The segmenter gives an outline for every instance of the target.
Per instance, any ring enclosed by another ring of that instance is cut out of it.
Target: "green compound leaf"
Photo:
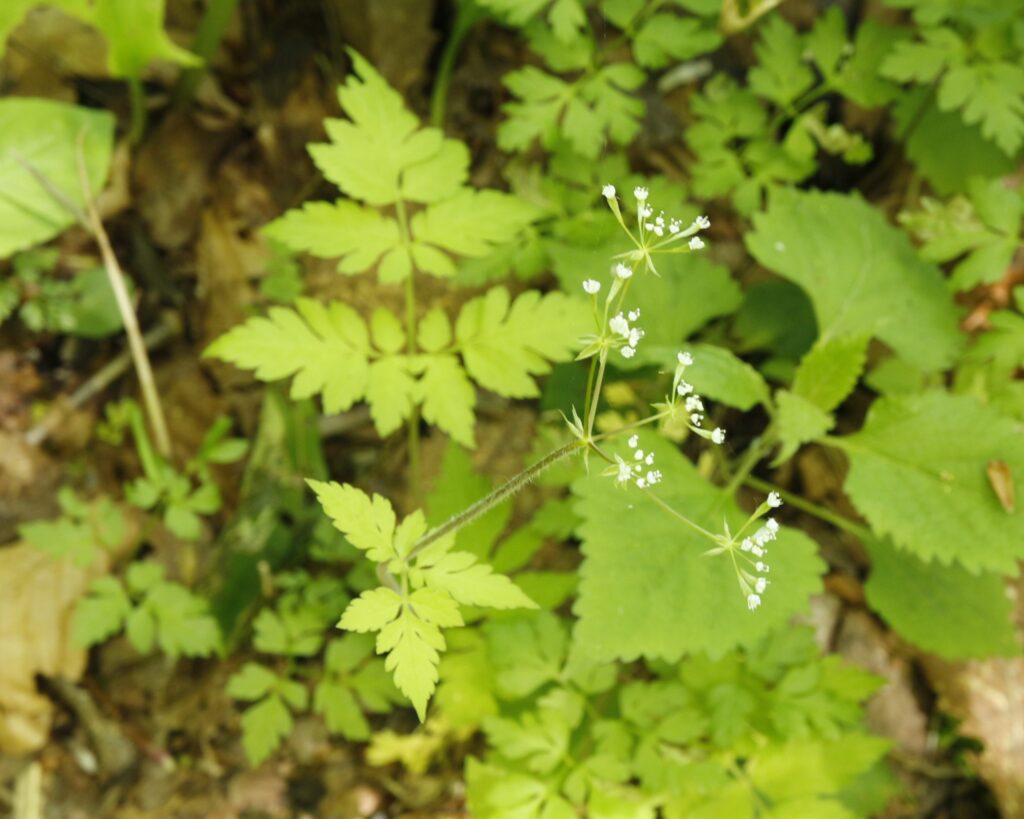
[[[438,675],[439,652],[445,649],[445,641],[438,625],[418,616],[407,604],[402,607],[400,615],[381,630],[378,636],[376,649],[379,654],[387,653],[385,664],[386,670],[393,673],[395,683],[399,690],[409,698],[422,722],[425,718],[427,703],[436,686]],[[453,625],[455,620],[445,620]]]
[[[778,437],[782,445],[774,464],[780,464],[792,457],[803,443],[819,438],[829,431],[835,423],[832,416],[815,404],[798,394],[780,389],[775,396],[777,411],[775,419]]]
[[[457,270],[454,264],[445,254],[421,255],[425,249],[421,244],[437,246],[457,255],[472,257],[484,256],[498,245],[508,242],[539,215],[539,210],[534,206],[514,196],[496,191],[464,189],[450,198],[429,206],[413,216],[411,226],[414,239],[413,255],[422,269],[439,276],[453,276]]]
[[[818,343],[803,357],[795,373],[792,388],[794,394],[801,397],[827,413],[835,409],[853,390],[866,364],[868,339],[864,337],[831,338]]]
[[[396,517],[390,502],[385,498],[375,493],[372,497],[351,485],[311,480],[306,481],[314,491],[325,512],[335,525],[354,546],[366,552],[368,559],[378,562],[385,562],[397,556],[393,543],[396,526]]]
[[[575,482],[576,510],[584,520],[578,529],[585,558],[574,613],[579,617],[574,636],[576,648],[583,657],[599,660],[647,658],[674,661],[687,653],[706,651],[716,657],[736,646],[749,645],[805,607],[808,598],[822,587],[819,578],[824,569],[813,543],[800,532],[783,528],[771,550],[771,582],[760,609],[748,611],[728,555],[705,556],[712,543],[673,518],[641,493],[617,488],[612,479],[594,475]],[[641,447],[654,452],[665,481],[657,486],[659,497],[699,524],[720,531],[724,514],[734,531],[746,518],[730,500],[701,478],[692,464],[670,445],[652,436],[642,436]]]
[[[984,137],[994,142],[1009,156],[1015,155],[1024,142],[1024,68],[1006,61],[956,66],[946,73],[941,82],[937,100],[941,110],[959,110],[966,124],[979,124]]]
[[[175,44],[164,30],[165,0],[96,0],[90,21],[105,35],[108,45],[108,64],[111,74],[116,77],[139,78],[150,62],[157,60],[173,62],[186,67],[194,67],[203,64],[200,58]]]
[[[490,565],[478,563],[476,556],[467,552],[452,552],[435,561],[421,561],[423,576],[428,588],[442,589],[459,603],[466,605],[485,606],[496,609],[537,608],[536,604],[506,576],[494,573]]]
[[[360,54],[350,51],[354,71],[337,91],[341,108],[352,120],[328,119],[325,124],[331,143],[310,145],[309,150],[314,161],[327,178],[348,195],[375,205],[390,205],[401,199],[425,202],[437,201],[454,194],[467,179],[469,153],[461,143],[445,138],[438,129],[421,127],[418,119],[406,109],[404,101]]]
[[[247,662],[241,669],[229,678],[225,692],[232,698],[244,701],[255,701],[261,699],[274,688],[277,683],[278,678],[273,672],[264,666],[254,662]]]
[[[906,359],[926,370],[938,370],[951,364],[963,342],[957,327],[957,313],[937,267],[917,255],[904,234],[886,223],[884,216],[857,196],[779,189],[773,190],[767,211],[754,217],[755,230],[746,237],[749,249],[760,263],[804,288],[813,304],[822,340],[848,336],[875,335]]]
[[[115,578],[107,576],[99,578],[90,585],[88,594],[77,603],[72,620],[72,639],[77,646],[86,647],[101,643],[121,630],[132,609],[131,602],[121,582]]]
[[[881,398],[873,404],[861,432],[828,441],[844,449],[851,463],[844,489],[875,530],[918,557],[948,565],[955,560],[974,573],[982,569],[1015,574],[1017,561],[1024,556],[1024,509],[1007,512],[1000,503],[985,473],[991,461],[1005,461],[1014,475],[1024,475],[1024,440],[1020,425],[970,397],[934,391],[925,394]]]
[[[772,15],[760,28],[761,38],[755,47],[758,63],[748,74],[749,87],[755,93],[785,109],[814,84],[814,75],[803,59],[804,47],[796,30],[780,16]]]
[[[108,112],[87,109],[54,101],[31,98],[9,98],[0,101],[0,204],[0,258],[51,239],[73,224],[76,217],[41,184],[28,167],[41,174],[80,210],[85,202],[78,169],[77,154],[80,134],[84,134],[82,145],[90,189],[88,195],[94,198],[106,182],[113,147],[114,119]]]
[[[475,420],[473,411],[476,401],[475,389],[455,356],[440,356],[422,357],[422,374],[415,393],[416,398],[422,405],[422,415],[426,422],[438,426],[454,440],[464,446],[472,448],[475,444],[473,429]]]
[[[314,693],[313,706],[314,711],[322,715],[329,731],[339,734],[351,741],[364,741],[370,739],[371,729],[352,690],[339,682],[326,680],[317,685]]]
[[[346,410],[364,395],[369,378],[368,359],[370,348],[366,325],[355,310],[339,301],[326,306],[312,299],[298,299],[295,308],[271,307],[267,317],[255,317],[229,331],[211,344],[204,353],[204,357],[216,357],[246,369],[253,369],[260,380],[271,381],[295,375],[290,396],[296,400],[322,393],[325,412],[331,413]]]
[[[339,627],[351,631],[362,633],[378,631],[396,618],[402,605],[401,597],[390,588],[380,587],[364,592],[347,607],[339,623]]]
[[[338,272],[348,274],[359,274],[371,268],[382,256],[400,246],[400,236],[397,223],[394,219],[381,216],[377,211],[349,201],[341,200],[334,203],[309,202],[300,208],[291,210],[263,228],[265,236],[296,252],[307,252],[322,258],[340,257]]]
[[[722,43],[722,37],[715,28],[706,22],[693,17],[684,18],[669,14],[660,13],[649,17],[643,24],[633,39],[633,51],[637,64],[654,69],[663,67],[673,60],[688,60],[716,49]]]
[[[483,296],[472,300],[463,307],[456,323],[455,334],[468,373],[482,386],[504,396],[520,398],[537,396],[539,391],[533,377],[550,371],[552,362],[566,361],[572,358],[578,339],[585,333],[590,321],[589,312],[584,302],[556,292],[543,295],[535,291],[524,292],[512,303],[505,287],[496,287]]]
[[[243,748],[251,765],[257,765],[269,757],[273,752],[292,731],[293,721],[291,714],[281,697],[276,694],[272,694],[244,712],[241,718]]]
[[[919,647],[949,659],[965,659],[1015,655],[1021,650],[1011,621],[1012,607],[1003,578],[993,573],[971,574],[958,565],[943,566],[936,563],[926,563],[886,542],[868,544],[872,562],[871,575],[865,586],[868,603],[901,635]]]

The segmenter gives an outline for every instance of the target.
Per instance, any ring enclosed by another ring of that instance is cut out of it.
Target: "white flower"
[[[693,364],[693,358],[690,352],[686,351],[687,352],[678,352],[677,357],[678,363],[684,367],[687,367]]]
[[[773,518],[769,518],[766,522],[765,526],[767,529],[773,536],[777,534],[780,528],[778,522]]]
[[[690,417],[691,423],[695,426],[699,426],[702,420],[702,416],[697,413],[692,413]]]
[[[609,184],[605,184],[602,189],[602,195],[606,198],[613,198],[616,194],[616,189],[614,185]]]
[[[697,217],[694,221],[693,225],[700,229],[705,230],[710,228],[710,220],[705,216],[702,215]]]
[[[616,334],[624,338],[628,338],[630,333],[629,323],[621,312],[609,320],[609,328]]]
[[[711,438],[712,442],[719,445],[723,444],[725,439],[725,431],[721,428],[716,428],[712,433]]]
[[[698,236],[694,236],[689,240],[688,245],[691,250],[697,250],[702,249],[705,245],[701,238]]]
[[[759,572],[768,572],[768,567],[764,562],[758,561],[755,565],[755,569]]]
[[[660,470],[653,470],[648,472],[646,476],[646,480],[648,485],[653,485],[661,482],[662,474]]]
[[[702,401],[698,395],[690,395],[685,402],[685,407],[688,412],[703,411],[704,407]]]
[[[755,582],[754,588],[757,594],[763,594],[766,588],[768,582],[766,578],[760,576]]]
[[[769,495],[767,499],[767,505],[771,508],[778,508],[782,506],[782,501],[780,496],[778,492],[772,491]]]
[[[742,552],[748,552],[752,551],[754,547],[753,543],[750,538],[744,538],[740,546]]]
[[[640,308],[629,311],[627,315],[629,321],[636,321],[640,316]]]
[[[642,460],[645,454],[642,449],[636,449],[634,453],[634,459],[638,460]]]
[[[681,229],[681,223],[677,220],[673,219],[669,225],[669,229],[670,233],[674,234],[678,233]]]
[[[616,459],[618,466],[618,470],[616,480],[621,484],[628,482],[632,477],[632,467],[620,457],[616,455]]]
[[[638,201],[642,202],[647,200],[648,196],[648,189],[645,187],[638,186],[634,188],[634,196]]]
[[[592,295],[597,294],[601,288],[601,283],[593,279],[588,279],[583,282],[582,286],[585,292]]]
[[[628,343],[632,347],[636,347],[639,341],[644,336],[644,331],[638,328],[632,328],[629,333]]]
[[[759,607],[761,603],[761,597],[757,594],[752,593],[747,596],[747,603],[748,609],[753,610]]]
[[[613,270],[614,275],[623,280],[629,279],[633,274],[633,270],[623,263],[617,263]]]
[[[638,435],[634,434],[629,438],[627,442],[629,447],[633,449],[637,447],[639,439]]]
[[[694,387],[687,382],[681,381],[677,387],[677,393],[681,396],[686,396],[694,391]]]
[[[636,351],[634,347],[628,346],[623,346],[620,351],[623,357],[627,358],[632,358],[635,354]]]

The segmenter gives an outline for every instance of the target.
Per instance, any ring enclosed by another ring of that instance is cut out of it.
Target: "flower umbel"
[[[615,464],[606,469],[602,474],[614,477],[618,485],[624,486],[632,482],[637,488],[645,489],[655,485],[661,481],[662,475],[661,471],[653,468],[655,459],[653,452],[646,452],[639,447],[639,438],[635,433],[627,441],[631,451],[631,457],[624,458],[615,454]]]

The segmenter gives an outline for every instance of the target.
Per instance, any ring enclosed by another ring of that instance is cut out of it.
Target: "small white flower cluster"
[[[643,330],[630,324],[630,322],[636,322],[640,316],[640,309],[630,310],[626,315],[620,312],[609,320],[609,327],[612,332],[623,339],[624,343],[619,350],[624,358],[632,358],[635,354],[638,342],[645,334]]]
[[[761,597],[769,582],[766,576],[771,570],[767,560],[767,545],[776,539],[780,526],[774,518],[770,518],[751,536],[742,540],[740,550],[746,557],[748,562],[757,574],[753,574],[747,570],[739,569],[741,586],[746,594],[748,608],[754,610],[761,604]],[[768,500],[768,505],[775,509],[782,505],[777,493],[771,493]]]
[[[654,454],[640,449],[638,436],[634,434],[628,440],[628,444],[632,452],[632,458],[627,460],[615,455],[616,465],[614,474],[618,485],[624,485],[632,481],[641,490],[657,484],[662,480],[662,474],[660,470],[650,468],[654,463]]]
[[[704,430],[701,426],[704,419],[704,406],[701,397],[697,394],[693,385],[682,379],[684,371],[693,364],[693,356],[688,352],[679,352],[677,356],[677,365],[673,385],[674,394],[682,399],[684,408],[689,415],[689,424],[694,431],[718,445],[724,443],[726,431],[719,427],[711,431]],[[677,400],[673,396],[672,401]]]

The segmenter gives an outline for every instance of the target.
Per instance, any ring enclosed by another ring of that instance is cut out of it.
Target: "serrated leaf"
[[[379,587],[364,592],[348,605],[338,625],[344,629],[357,632],[367,632],[378,631],[396,619],[402,606],[402,599],[394,590],[384,587]]]
[[[238,671],[229,678],[226,688],[226,693],[232,698],[245,701],[254,701],[262,698],[277,685],[277,676],[266,667],[254,662],[248,662]]]
[[[701,395],[739,409],[749,410],[759,403],[766,406],[770,403],[768,387],[760,373],[726,348],[708,344],[686,345],[693,357],[693,363],[686,371],[685,377]],[[667,359],[674,365],[675,354],[673,352]]]
[[[204,357],[216,357],[246,369],[253,369],[255,377],[264,381],[273,381],[294,375],[290,396],[297,400],[321,393],[325,411],[331,413],[346,410],[366,393],[369,379],[369,342],[365,324],[356,311],[341,302],[333,302],[326,307],[311,299],[297,299],[295,310],[283,307],[272,307],[266,318],[252,318],[217,339],[204,353]]]
[[[950,365],[963,342],[957,328],[957,313],[938,269],[917,255],[904,234],[888,225],[882,214],[857,196],[775,189],[767,211],[754,217],[755,231],[746,235],[747,246],[760,263],[803,287],[813,303],[822,339],[874,334],[902,356],[923,369],[934,370]]]
[[[818,406],[800,395],[784,390],[779,390],[775,396],[777,408],[775,422],[779,441],[782,445],[774,463],[778,465],[791,458],[802,444],[820,438],[834,426],[834,418]]]
[[[785,108],[811,87],[814,81],[814,74],[802,61],[803,46],[796,30],[779,15],[772,15],[760,28],[760,39],[755,47],[758,63],[748,74],[748,85],[753,92]]]
[[[427,623],[441,628],[462,626],[464,622],[455,599],[451,594],[439,587],[435,588],[428,586],[412,593],[409,598],[408,603],[413,609],[417,617]]]
[[[824,796],[838,796],[842,789],[872,767],[886,752],[890,745],[888,740],[866,734],[847,734],[840,738],[832,740],[810,738],[770,745],[758,753],[749,763],[749,776],[753,785],[775,802],[785,802],[803,797]]]
[[[937,98],[939,108],[943,110],[959,109],[966,124],[979,124],[984,137],[994,142],[1009,156],[1014,156],[1024,142],[1024,67],[1006,62],[954,66],[942,79]]]
[[[49,240],[74,223],[76,217],[44,188],[24,163],[41,173],[77,207],[82,208],[85,200],[79,176],[77,160],[79,136],[84,134],[81,145],[89,181],[89,198],[95,197],[106,182],[113,148],[114,120],[108,112],[88,109],[50,100],[14,97],[0,100],[0,187],[5,193],[0,199],[0,258]]]
[[[401,240],[397,223],[394,219],[381,216],[377,211],[349,201],[340,200],[333,203],[321,202],[307,202],[302,207],[290,210],[263,228],[264,236],[295,252],[307,252],[322,258],[339,258],[338,272],[348,274],[362,273],[377,263],[381,256],[399,245]]]
[[[572,726],[556,713],[545,709],[537,712],[528,712],[518,721],[506,718],[492,717],[485,720],[484,730],[490,743],[506,758],[523,761],[528,770],[540,774],[549,773],[557,767],[567,753]]]
[[[467,552],[453,552],[445,555],[431,566],[422,571],[428,588],[443,589],[461,604],[501,609],[524,608],[537,608],[536,604],[531,600],[506,576],[494,573],[489,565],[477,562],[476,556]]]
[[[100,643],[120,631],[126,618],[132,609],[131,603],[121,583],[114,577],[102,577],[93,582],[89,588],[88,594],[79,601],[75,608],[72,621],[72,639],[77,646],[86,647]]]
[[[393,543],[397,519],[390,503],[386,498],[376,494],[371,496],[348,484],[310,480],[306,482],[313,489],[325,513],[353,545],[366,552],[368,559],[381,563],[396,557]]]
[[[986,478],[986,464],[992,460],[1004,460],[1016,474],[1024,474],[1024,440],[1020,425],[971,398],[934,391],[923,394],[880,398],[872,406],[861,432],[830,441],[842,447],[851,462],[844,489],[875,531],[921,558],[947,565],[955,561],[972,571],[989,570],[1013,574],[1018,560],[1024,556],[1024,511],[1006,513]]]
[[[922,31],[922,41],[903,40],[896,43],[889,54],[881,64],[880,73],[885,76],[901,82],[910,82],[929,83],[936,79],[949,64],[961,59],[964,46],[963,41],[953,30],[946,28],[933,28]]]
[[[688,60],[716,49],[722,43],[722,37],[715,28],[707,26],[704,21],[691,17],[685,18],[665,13],[657,13],[646,19],[633,38],[633,51],[637,64],[649,68],[662,68],[671,60]]]
[[[433,202],[454,194],[465,181],[468,170],[468,152],[462,144],[445,138],[438,129],[420,128],[418,119],[406,109],[403,99],[365,59],[350,50],[354,71],[338,90],[339,104],[350,120],[328,119],[325,124],[331,142],[311,145],[309,150],[314,161],[328,179],[349,195],[375,205],[390,205],[401,198],[423,202]]]
[[[574,612],[578,617],[573,641],[581,655],[598,660],[647,658],[674,661],[686,653],[706,651],[717,657],[735,646],[752,644],[807,605],[808,597],[819,589],[823,567],[814,544],[800,532],[783,528],[772,548],[771,584],[758,611],[748,611],[728,555],[705,556],[712,543],[680,523],[640,493],[619,489],[611,479],[594,475],[573,484],[577,510],[583,520],[578,530],[585,558]],[[734,531],[747,519],[721,491],[703,480],[692,465],[675,448],[652,436],[642,436],[641,448],[653,451],[665,481],[658,486],[660,498],[699,524],[720,530],[724,514]]]
[[[831,412],[851,393],[864,368],[867,357],[867,337],[845,337],[826,340],[818,343],[803,357],[795,373],[792,388],[792,393],[805,399],[825,412]]]
[[[445,648],[445,642],[439,628],[417,617],[409,607],[404,607],[399,617],[381,630],[377,642],[377,650],[379,654],[387,653],[385,668],[392,673],[398,689],[410,699],[422,723],[425,717],[427,703],[436,686],[438,675],[439,652]]]
[[[153,614],[157,624],[157,643],[161,651],[172,659],[179,656],[204,657],[214,653],[220,645],[220,632],[216,621],[209,612],[208,602],[178,583],[161,583],[152,590],[144,602],[144,606]]]
[[[352,691],[341,683],[329,680],[323,680],[317,686],[314,693],[313,710],[322,715],[329,731],[339,734],[351,741],[364,741],[370,738],[370,727]]]
[[[279,696],[271,695],[245,711],[241,717],[242,735],[242,744],[249,762],[256,766],[269,757],[273,752],[291,732],[293,724],[292,717],[287,707]]]
[[[411,416],[418,392],[418,385],[411,371],[413,363],[408,356],[395,355],[379,359],[370,365],[367,382],[366,397],[370,405],[370,413],[379,434],[385,436],[397,430]]]
[[[422,414],[425,421],[437,426],[462,445],[471,448],[475,446],[474,431],[474,409],[476,401],[476,393],[463,368],[454,356],[424,356],[422,360],[424,368],[417,389],[417,399],[422,405]]]
[[[1012,607],[1003,578],[993,573],[972,574],[959,566],[924,562],[886,542],[868,543],[872,564],[871,575],[864,587],[868,602],[901,636],[923,649],[953,660],[1015,655],[1021,650],[1011,621]]]
[[[577,342],[587,328],[590,318],[585,303],[556,292],[543,295],[533,290],[521,294],[511,305],[508,291],[502,287],[497,287],[465,304],[456,322],[456,336],[466,369],[472,378],[482,386],[499,394],[512,397],[532,397],[540,394],[533,377],[550,371],[552,362],[571,360]]]

